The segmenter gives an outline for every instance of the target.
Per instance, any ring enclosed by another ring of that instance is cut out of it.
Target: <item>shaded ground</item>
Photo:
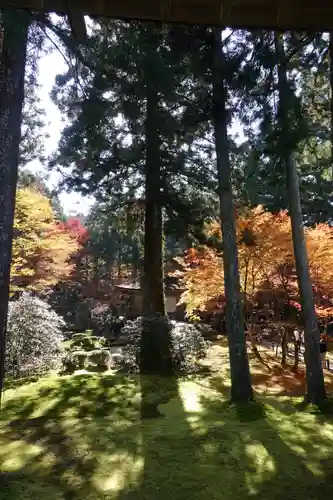
[[[276,383],[277,374],[260,373],[260,367],[252,359],[256,390],[261,393],[257,402],[245,408],[229,407],[226,397],[228,384],[226,347],[214,347],[210,354],[210,362],[215,372],[209,376],[167,384],[163,381],[111,375],[77,375],[65,377],[52,377],[5,392],[5,407],[0,416],[0,500],[110,499],[115,500],[185,500],[256,499],[260,500],[319,499],[329,498],[333,493],[333,421],[327,416],[297,411],[293,401],[285,397],[275,395],[277,386],[284,392],[287,381]],[[140,419],[140,386],[145,383],[145,391],[153,386],[156,400],[164,417]]]
[[[272,350],[261,346],[257,346],[265,364],[260,363],[256,357],[250,352],[251,372],[254,390],[257,394],[264,395],[295,396],[303,396],[305,389],[305,371],[302,362],[296,375],[291,369],[281,367],[279,358],[275,356]],[[211,348],[206,359],[202,363],[213,370],[216,379],[228,389],[230,386],[230,381],[228,359],[228,350],[226,340],[222,339]],[[329,393],[333,394],[333,374],[324,369],[326,389]]]

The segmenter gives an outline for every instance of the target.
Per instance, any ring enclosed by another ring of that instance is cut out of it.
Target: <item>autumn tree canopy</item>
[[[247,308],[259,307],[271,310],[275,319],[283,319],[286,308],[291,307],[300,311],[300,302],[292,248],[290,219],[286,210],[274,215],[259,206],[245,212],[237,217],[237,232],[239,263],[242,293]],[[191,248],[186,254],[183,260],[185,266],[184,279],[186,290],[181,299],[186,304],[188,316],[193,316],[197,312],[224,307],[224,283],[223,268],[221,264],[221,251],[204,246],[197,248]],[[306,229],[306,237],[310,269],[318,316],[324,316],[332,312],[330,297],[333,293],[333,230],[326,224],[320,224],[315,227]],[[221,238],[218,222],[207,226],[207,233],[211,236]]]
[[[12,293],[25,289],[43,291],[69,276],[74,268],[70,257],[77,252],[79,245],[77,238],[69,231],[66,226],[57,222],[49,199],[37,190],[30,188],[24,188],[17,191],[11,273],[11,289]]]

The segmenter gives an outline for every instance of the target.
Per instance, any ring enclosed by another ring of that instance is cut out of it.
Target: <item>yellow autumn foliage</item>
[[[77,251],[77,243],[67,231],[58,228],[49,199],[37,190],[30,188],[24,188],[17,191],[14,227],[11,272],[11,293],[23,289],[42,291],[69,276],[73,267],[70,257]]]

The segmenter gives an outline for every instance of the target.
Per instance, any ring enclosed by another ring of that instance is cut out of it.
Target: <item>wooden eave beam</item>
[[[333,0],[140,0],[0,0],[0,8],[5,7],[26,8],[37,11],[56,12],[67,16],[69,7],[73,13],[92,16],[126,19],[151,20],[165,22],[228,26],[234,28],[252,29],[333,31]],[[82,17],[78,19],[75,14],[72,22],[74,31],[80,37],[83,33]]]
[[[69,5],[68,7],[67,14],[68,19],[71,29],[73,37],[78,43],[85,43],[87,36],[86,26],[83,13],[73,8]]]

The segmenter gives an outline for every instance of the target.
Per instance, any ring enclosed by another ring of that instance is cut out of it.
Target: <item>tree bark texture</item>
[[[160,143],[157,115],[158,107],[158,96],[153,87],[148,82],[147,89],[146,145],[145,222],[144,250],[143,303],[144,316],[140,348],[140,374],[169,376],[173,374],[173,367],[170,330],[170,324],[165,316],[164,277],[163,232],[161,184]],[[142,399],[145,400],[145,384],[143,380],[142,389]]]
[[[30,22],[30,11],[8,9],[0,11],[0,392],[3,388],[7,314],[8,310],[13,228],[17,179],[18,173],[19,149],[21,130],[21,119],[24,94],[24,79],[28,30]]]
[[[223,54],[222,47],[221,32],[218,28],[214,28],[213,53],[213,113],[216,149],[218,182],[221,224],[223,240],[223,257],[226,303],[227,321],[231,376],[231,399],[235,402],[245,402],[253,399],[253,395],[245,337],[243,307],[241,299],[236,232],[235,210],[233,202],[231,179],[231,170],[229,156],[229,148],[227,130],[226,90],[224,83]]]
[[[320,334],[315,309],[311,279],[309,269],[308,258],[304,230],[297,168],[293,148],[297,145],[291,144],[288,121],[289,91],[282,34],[275,33],[275,47],[278,64],[279,115],[281,130],[280,146],[282,158],[285,163],[290,216],[291,220],[293,245],[296,269],[302,310],[304,329],[305,358],[307,382],[307,398],[310,403],[319,404],[326,400],[326,395],[319,346]]]
[[[282,356],[281,360],[281,364],[284,368],[287,364],[288,346],[288,333],[286,328],[283,328],[281,331],[281,352]]]
[[[299,362],[299,358],[301,343],[298,339],[294,338],[294,365],[293,363],[292,371],[296,373],[298,372]]]
[[[164,281],[163,260],[163,230],[161,196],[161,182],[160,159],[159,149],[160,143],[155,116],[158,104],[158,97],[154,90],[148,87],[147,92],[146,142],[146,169],[145,173],[146,177],[145,188],[145,225],[144,248],[144,289],[143,308],[145,314],[158,314],[165,315]]]
[[[330,81],[330,130],[331,154],[331,181],[333,184],[333,32],[330,32],[329,37],[329,63],[330,67],[329,71],[330,71],[329,75]]]

